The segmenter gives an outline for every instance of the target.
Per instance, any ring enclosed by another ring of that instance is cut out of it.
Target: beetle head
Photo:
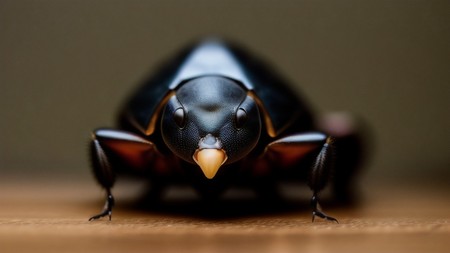
[[[257,104],[251,97],[247,95],[247,91],[236,82],[227,78],[218,76],[206,76],[190,80],[183,84],[168,101],[163,112],[161,126],[162,136],[165,143],[174,154],[186,161],[198,164],[207,178],[213,178],[221,165],[235,162],[246,156],[256,145],[259,139],[261,130],[261,122]]]

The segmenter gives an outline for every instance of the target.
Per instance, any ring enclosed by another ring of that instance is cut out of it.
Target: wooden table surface
[[[297,200],[279,206],[275,203],[266,204],[249,197],[234,198],[233,192],[224,201],[206,206],[192,194],[174,190],[168,193],[166,201],[161,208],[136,208],[134,198],[143,186],[132,182],[120,182],[114,190],[117,202],[112,221],[106,219],[88,222],[88,217],[102,208],[102,191],[91,179],[48,178],[43,180],[24,177],[4,178],[0,181],[0,252],[110,252],[317,252],[450,252],[450,210],[449,187],[437,185],[378,183],[373,182],[365,184],[363,202],[356,207],[343,209],[330,204],[323,209],[339,219],[340,224],[319,220],[312,224],[307,198],[302,195],[292,197]]]

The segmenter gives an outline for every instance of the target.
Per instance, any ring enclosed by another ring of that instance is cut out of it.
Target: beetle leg
[[[334,172],[332,179],[332,191],[335,198],[339,203],[352,204],[358,200],[356,195],[355,186],[355,180],[365,159],[368,137],[370,137],[370,130],[363,120],[347,113],[343,112],[333,112],[325,115],[319,118],[319,129],[334,138],[333,145],[335,147],[337,155],[334,164]]]
[[[91,158],[93,171],[96,178],[102,187],[106,189],[106,200],[104,208],[99,214],[92,216],[89,220],[95,220],[107,216],[108,216],[111,221],[111,215],[114,204],[114,198],[111,192],[115,179],[115,173],[117,169],[117,163],[137,168],[142,167],[155,149],[154,144],[134,134],[122,131],[107,129],[98,129],[93,134],[91,144]]]
[[[328,182],[333,168],[334,158],[334,150],[333,139],[330,137],[328,137],[322,147],[311,169],[310,174],[308,180],[308,184],[313,191],[313,195],[311,200],[311,204],[313,209],[312,216],[312,222],[316,216],[328,220],[338,222],[335,218],[328,216],[320,210],[320,206],[319,202],[318,193],[325,187]]]
[[[312,207],[313,221],[315,216],[337,222],[337,220],[332,217],[326,215],[320,210],[319,205],[318,194],[327,184],[333,168],[333,162],[334,152],[333,139],[322,133],[316,132],[307,133],[291,135],[275,141],[269,144],[266,149],[266,155],[274,157],[271,159],[276,161],[278,165],[285,167],[296,167],[302,158],[315,153],[315,152],[319,152],[309,172],[308,183],[313,192],[313,195],[311,201]]]

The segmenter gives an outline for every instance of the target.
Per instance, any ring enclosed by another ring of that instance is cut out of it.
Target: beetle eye
[[[183,108],[180,108],[176,109],[173,115],[174,120],[178,127],[183,128],[185,124],[185,115],[184,110]]]
[[[241,108],[239,108],[236,113],[236,118],[235,123],[236,121],[236,126],[237,128],[241,128],[245,123],[247,119],[247,114],[245,110]]]

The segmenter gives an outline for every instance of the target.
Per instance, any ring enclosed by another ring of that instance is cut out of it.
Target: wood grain
[[[344,209],[328,204],[327,212],[338,218],[339,224],[318,220],[312,224],[307,201],[298,196],[298,205],[291,202],[283,207],[275,207],[247,198],[243,200],[228,200],[208,206],[189,194],[181,197],[168,197],[162,208],[136,208],[133,196],[140,192],[143,186],[128,182],[120,183],[115,190],[118,203],[111,222],[106,219],[93,222],[87,222],[89,216],[99,211],[102,205],[102,193],[92,180],[73,180],[63,179],[32,180],[28,179],[2,180],[0,187],[0,252],[188,252],[450,252],[450,202],[448,198],[448,188],[422,186],[414,184],[397,185],[385,183],[382,188],[373,182],[366,187],[364,201],[357,207]]]

